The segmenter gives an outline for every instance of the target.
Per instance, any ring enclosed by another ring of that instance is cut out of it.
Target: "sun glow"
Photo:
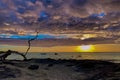
[[[93,45],[80,45],[82,46],[78,46],[77,51],[82,52],[93,52],[95,48],[94,47]]]

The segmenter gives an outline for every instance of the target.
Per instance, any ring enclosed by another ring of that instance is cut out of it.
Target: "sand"
[[[44,59],[29,59],[28,61],[12,60],[5,61],[3,64],[0,60],[0,80],[120,80],[120,63],[113,63],[105,61],[95,60],[62,60]]]

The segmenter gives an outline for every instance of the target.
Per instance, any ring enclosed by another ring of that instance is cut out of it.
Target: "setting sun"
[[[82,46],[78,46],[77,50],[80,52],[93,52],[94,50],[94,46],[92,45],[80,45]]]

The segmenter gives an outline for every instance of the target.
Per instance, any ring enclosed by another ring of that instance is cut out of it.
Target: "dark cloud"
[[[87,2],[87,0],[74,0],[72,1],[75,5],[80,6],[84,6]]]
[[[95,32],[93,33],[99,32],[103,33],[106,37],[107,34],[105,33],[110,32],[112,38],[113,37],[115,36],[115,32],[120,30],[119,25],[120,27],[120,0],[0,0],[0,34],[4,33],[9,34],[20,34],[18,35],[27,34],[34,34],[36,30],[37,29],[40,33],[44,33],[63,34],[77,34],[83,32],[89,33],[87,32],[91,31]]]
[[[65,16],[67,15],[77,17],[84,18],[82,17],[87,17],[92,14],[96,13],[100,13],[105,12],[103,13],[119,12],[120,4],[119,6],[120,2],[119,0],[91,0],[93,1],[89,0],[63,0],[65,1],[61,0],[8,0],[10,1],[5,0],[1,0],[0,3],[0,7],[1,9],[0,14],[3,14],[7,15],[11,13],[11,11],[13,15],[17,16],[17,18],[23,19],[23,21],[25,20],[24,17],[29,17],[33,16],[35,19],[33,20],[38,20],[35,18],[38,18],[40,13],[42,12],[40,11],[44,11],[52,16],[57,15],[61,15]],[[12,19],[11,16],[10,18]]]

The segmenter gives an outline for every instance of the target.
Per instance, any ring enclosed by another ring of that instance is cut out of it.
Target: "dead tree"
[[[14,53],[20,55],[25,59],[23,60],[27,60],[26,56],[22,53],[16,51],[12,51],[12,53]]]
[[[37,40],[38,34],[39,33],[38,31],[35,37],[28,40],[28,46],[27,50],[25,54],[25,57],[27,55],[29,50],[30,50],[31,46],[31,41],[35,40],[36,38]]]
[[[0,52],[0,59],[3,61],[5,61],[8,56],[14,53],[15,54],[21,55],[24,59],[25,60],[27,60],[26,56],[22,53],[20,53],[16,51],[9,50],[5,52],[3,51]]]
[[[11,56],[11,51],[9,50],[5,52],[3,51],[0,52],[0,58],[3,62],[10,54]]]

